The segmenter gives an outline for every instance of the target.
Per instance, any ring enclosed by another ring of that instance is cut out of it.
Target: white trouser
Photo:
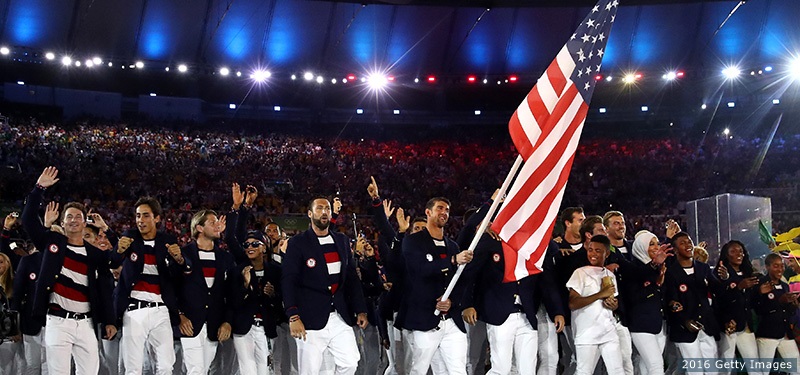
[[[761,338],[757,338],[758,357],[766,361],[774,358],[776,349],[783,359],[795,359],[795,361],[800,361],[800,354],[798,351],[798,347],[795,341],[787,338],[779,339]],[[796,374],[799,372],[794,372],[792,373]]]
[[[172,375],[176,357],[173,347],[173,332],[167,306],[158,307],[142,308],[130,311],[125,311],[123,315],[123,333],[120,343],[120,349],[125,369],[125,375],[137,375],[142,374],[144,361],[144,349],[153,354],[156,367],[156,375]]]
[[[76,320],[47,315],[46,322],[47,329],[45,330],[44,341],[47,359],[48,373],[53,374],[69,374],[71,367],[71,359],[74,358],[76,375],[96,375],[99,370],[99,361],[98,342],[95,335],[91,319]]]
[[[443,358],[441,351],[436,351],[433,356],[431,360],[430,370],[429,374],[436,375],[449,375],[447,370],[447,366]]]
[[[702,330],[698,332],[696,340],[690,343],[675,343],[676,346],[682,358],[687,359],[708,359],[712,360],[716,358],[717,354],[717,347],[716,342],[713,337],[709,336]],[[716,369],[708,369],[706,373],[717,373]]]
[[[538,337],[537,341],[538,349],[538,367],[536,373],[543,375],[556,375],[559,356],[558,349],[558,336],[555,325],[550,319],[545,309],[544,305],[541,305],[537,313],[538,326],[537,331]]]
[[[632,356],[633,354],[631,335],[627,327],[625,327],[621,322],[617,322],[615,327],[619,340],[619,342],[622,359],[623,368],[625,375],[634,375]]]
[[[592,375],[598,362],[599,357],[602,357],[607,370],[609,374],[623,374],[623,369],[622,360],[620,352],[620,347],[618,339],[616,339],[600,344],[576,345],[575,350],[577,362],[576,375]]]
[[[393,322],[387,322],[387,333],[390,344],[390,347],[387,353],[389,364],[383,375],[396,375],[405,373],[404,360],[404,354],[403,335],[402,331],[394,327]],[[396,318],[396,313],[394,313],[394,317]]]
[[[737,350],[738,350],[742,358],[755,358],[759,357],[758,349],[755,336],[748,328],[746,330],[729,334],[722,333],[718,344],[719,356],[724,359],[733,359]]]
[[[319,330],[306,330],[306,341],[299,338],[295,339],[297,344],[299,371],[300,375],[315,375],[319,373],[327,349],[333,357],[336,375],[354,374],[357,368],[360,357],[353,330],[341,318],[337,312],[331,312],[326,326]]]
[[[194,337],[183,337],[180,339],[182,348],[184,365],[186,369],[186,375],[207,375],[209,371],[212,361],[215,359],[218,342],[209,340],[207,332],[207,324],[204,323],[198,335]]]
[[[516,358],[517,369],[520,374],[535,374],[537,365],[537,332],[532,326],[524,313],[511,313],[503,324],[498,326],[487,324],[488,341],[491,348],[491,370],[486,374],[499,375],[505,375],[510,373],[512,365],[512,358]]]
[[[233,342],[239,367],[240,375],[256,375],[254,374],[266,375],[271,374],[268,364],[269,350],[267,342],[267,338],[263,326],[260,327],[252,326],[247,334],[241,335],[233,335]]]
[[[297,345],[295,339],[290,334],[288,324],[285,322],[277,326],[277,337],[270,340],[272,347],[271,353],[272,355],[273,373],[284,375],[298,375],[297,354]]]
[[[641,373],[652,375],[664,375],[664,363],[663,356],[667,338],[662,324],[662,330],[656,334],[637,332],[630,332],[632,341],[636,348],[641,358],[641,365],[645,368]]]
[[[23,347],[25,363],[26,364],[25,368],[24,375],[48,375],[45,351],[43,348],[44,335],[46,327],[42,327],[41,331],[36,335],[23,335]]]
[[[101,344],[99,348],[100,352],[100,370],[99,374],[116,375],[123,373],[123,369],[119,353],[121,331],[111,340],[100,339]],[[100,331],[104,335],[104,329]]]
[[[479,320],[475,325],[466,325],[466,330],[468,346],[467,367],[467,375],[483,375],[485,372],[485,363],[488,343],[487,338],[487,324]]]
[[[438,327],[428,331],[411,331],[412,338],[410,341],[411,361],[408,374],[415,375],[425,375],[430,366],[435,353],[439,353],[444,363],[447,373],[453,375],[466,375],[467,343],[467,337],[465,333],[460,331],[451,318],[438,323]]]

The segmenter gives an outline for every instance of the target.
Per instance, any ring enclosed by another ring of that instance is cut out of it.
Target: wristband
[[[47,188],[37,183],[35,186],[37,188],[42,190],[46,190]]]
[[[295,315],[289,318],[289,323],[293,323],[299,321],[300,319],[299,315]]]

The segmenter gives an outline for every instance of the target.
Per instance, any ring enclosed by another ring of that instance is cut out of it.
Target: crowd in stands
[[[385,184],[385,195],[412,216],[421,215],[424,201],[431,196],[446,196],[452,200],[454,217],[479,204],[501,183],[516,154],[509,139],[422,139],[415,142],[313,137],[284,134],[246,134],[229,131],[174,130],[156,127],[141,127],[123,122],[62,125],[25,120],[4,125],[0,132],[0,165],[4,166],[0,183],[0,200],[19,206],[29,183],[44,166],[53,164],[79,178],[64,183],[56,192],[62,201],[79,200],[102,212],[108,212],[110,221],[124,228],[130,224],[131,205],[139,195],[157,195],[167,211],[168,222],[187,223],[193,208],[224,208],[227,186],[233,181],[256,185],[262,193],[255,216],[262,225],[278,214],[303,214],[305,201],[314,194],[339,195],[345,204],[344,213],[363,213],[363,186],[372,174]],[[755,189],[771,197],[774,212],[798,211],[799,135],[766,139],[707,137],[703,140],[675,137],[624,140],[584,136],[576,154],[563,205],[581,205],[592,213],[616,208],[626,213],[630,229],[652,229],[670,218],[679,219],[685,201],[727,192],[748,194]],[[776,219],[775,228],[790,229],[794,223]],[[453,219],[449,233],[456,234],[460,221]],[[767,146],[768,152],[760,165],[758,155]],[[312,176],[326,175],[324,182]]]

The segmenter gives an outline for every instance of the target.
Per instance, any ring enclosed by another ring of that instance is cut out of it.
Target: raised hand
[[[719,262],[719,268],[718,266],[717,273],[718,277],[722,280],[727,280],[729,277],[729,273],[727,269],[724,265],[722,261]]]
[[[44,227],[50,228],[57,220],[59,216],[59,203],[54,201],[50,201],[46,207],[44,217]]]
[[[367,191],[371,198],[375,199],[379,197],[379,194],[377,184],[373,176],[371,176],[371,183],[367,186]]]
[[[333,214],[337,214],[338,215],[342,207],[342,203],[340,198],[337,197],[333,199],[333,206],[332,210]]]
[[[220,233],[224,233],[227,225],[226,215],[220,215],[216,224],[217,228]]]
[[[263,293],[269,297],[275,297],[276,293],[275,291],[275,287],[269,282],[267,282],[264,287],[263,289]]]
[[[3,228],[7,230],[11,230],[16,224],[18,220],[18,216],[19,214],[15,212],[13,212],[8,214],[5,218]]]
[[[119,254],[125,253],[132,243],[133,239],[129,237],[124,236],[119,239],[117,246],[117,253],[121,253]]]
[[[245,267],[244,267],[242,271],[243,278],[244,280],[244,287],[248,289],[251,280],[251,276],[250,272],[253,267],[249,265]]]
[[[399,232],[403,233],[406,232],[410,225],[411,216],[405,216],[404,214],[404,210],[400,207],[398,207],[396,211],[396,220],[397,218]]]
[[[246,185],[246,190],[245,205],[249,207],[253,206],[258,195],[258,191],[255,186],[250,185]]]
[[[680,233],[681,229],[679,225],[675,220],[671,219],[666,222],[666,236],[671,239],[675,234]]]
[[[51,166],[45,168],[41,175],[39,177],[36,184],[44,188],[48,188],[52,186],[60,180],[57,177],[58,171],[55,167]]]
[[[392,201],[390,200],[383,200],[382,205],[383,203],[384,212],[387,219],[388,220],[394,212],[394,208],[392,206]]]
[[[231,190],[233,202],[233,207],[231,207],[235,210],[238,210],[244,200],[244,194],[241,189],[239,185],[239,184],[234,182],[231,186]]]
[[[372,246],[365,238],[364,253],[364,255],[369,258],[369,257],[373,257],[375,254],[374,248]]]
[[[92,210],[89,210],[88,214],[87,212],[87,217],[92,219],[91,220],[91,225],[97,228],[102,232],[104,232],[109,228],[108,226],[100,214],[92,212]]]

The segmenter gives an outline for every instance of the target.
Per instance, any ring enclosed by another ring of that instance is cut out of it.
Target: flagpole
[[[523,162],[523,158],[519,154],[511,168],[490,208],[477,230],[468,248],[469,251],[474,251],[483,234],[486,230],[490,221],[499,207],[503,197],[511,184],[515,175],[516,175]],[[447,300],[452,292],[463,271],[465,264],[463,264],[458,266],[457,270],[446,289],[440,300]],[[434,314],[438,316],[440,312],[439,310],[435,310]]]

